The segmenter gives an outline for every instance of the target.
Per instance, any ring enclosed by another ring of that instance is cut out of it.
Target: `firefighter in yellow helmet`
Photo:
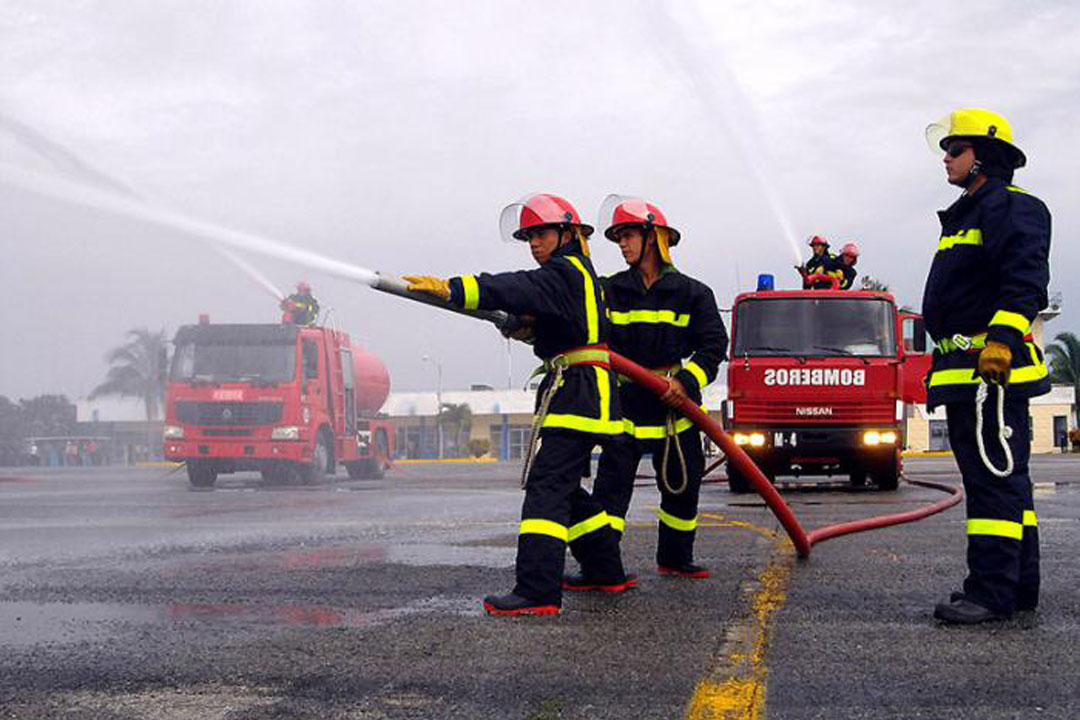
[[[1039,595],[1039,549],[1031,479],[1028,472],[1030,426],[1028,407],[1030,398],[1049,392],[1048,374],[1041,349],[1034,343],[1029,330],[1039,311],[1047,305],[1051,217],[1042,201],[1011,183],[1014,170],[1027,164],[1024,154],[1014,143],[1012,129],[1004,117],[987,109],[959,109],[927,128],[927,138],[933,150],[942,152],[948,183],[962,189],[961,197],[939,214],[942,230],[924,291],[923,312],[927,329],[936,345],[928,383],[928,408],[945,405],[951,446],[963,478],[967,504],[967,576],[962,589],[935,607],[934,616],[946,623],[970,624],[1005,618],[1017,611],[1035,610]],[[998,393],[1004,393],[1003,411],[997,411]]]

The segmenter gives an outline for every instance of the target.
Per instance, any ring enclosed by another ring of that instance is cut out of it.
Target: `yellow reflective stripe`
[[[568,259],[582,274],[584,283],[585,305],[587,320],[587,337],[586,344],[594,344],[599,342],[599,333],[598,310],[593,278],[576,256],[568,255]]]
[[[589,433],[610,435],[621,434],[624,430],[622,421],[604,421],[572,414],[556,414],[550,413],[544,418],[543,427],[547,428],[566,429]]]
[[[678,327],[687,327],[690,320],[690,314],[684,313],[679,314],[670,310],[632,310],[628,312],[610,311],[610,318],[613,325],[628,325],[633,323],[668,324]]]
[[[583,521],[570,526],[568,530],[568,541],[572,542],[588,533],[607,527],[610,523],[610,519],[606,512],[602,511],[601,512]]]
[[[475,276],[471,275],[464,275],[460,278],[462,283],[464,294],[464,309],[471,310],[479,308],[479,288]]]
[[[699,389],[703,390],[709,381],[705,372],[698,364],[693,361],[689,361],[683,367],[694,376],[698,383]]]
[[[624,419],[625,432],[640,440],[661,440],[665,438],[667,434],[667,426],[654,426],[636,425],[632,420]],[[675,424],[675,429],[676,433],[680,433],[694,426],[692,421],[686,418],[679,418]]]
[[[564,526],[551,521],[540,519],[527,519],[520,522],[519,534],[533,534],[546,535],[564,541],[568,541],[568,529]]]
[[[990,322],[990,326],[999,325],[1004,325],[1016,329],[1024,336],[1029,332],[1031,323],[1021,314],[1004,310],[1000,310],[995,313]]]
[[[948,250],[957,245],[976,245],[981,246],[983,243],[981,229],[965,229],[954,235],[942,236],[939,240],[938,251]]]
[[[967,534],[1002,537],[1021,541],[1023,533],[1023,525],[1017,522],[988,519],[967,519]]]
[[[660,509],[658,512],[658,517],[661,523],[673,529],[687,532],[695,530],[697,525],[697,516],[690,520],[686,520],[678,518]]]
[[[981,381],[974,368],[959,368],[933,371],[930,379],[929,388],[938,387],[948,385],[972,385],[977,384]],[[1010,370],[1009,385],[1035,382],[1047,377],[1049,373],[1046,364],[1039,359],[1033,343],[1028,342],[1028,346],[1034,365]]]
[[[1006,186],[1007,191],[1015,192],[1023,194],[1031,194],[1025,190],[1017,186]]]
[[[600,414],[599,421],[605,423],[610,421],[611,399],[610,375],[608,369],[597,366],[592,366],[596,373],[599,401],[599,410]]]
[[[626,519],[618,517],[609,515],[609,523],[612,528],[621,533],[625,532],[626,524]]]
[[[1022,525],[1026,527],[1037,527],[1037,520],[1036,513],[1032,510],[1025,510],[1023,513],[1023,518]]]

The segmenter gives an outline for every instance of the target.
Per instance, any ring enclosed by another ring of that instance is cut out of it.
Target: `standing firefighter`
[[[931,147],[943,149],[948,182],[965,190],[959,199],[939,214],[943,228],[924,293],[923,316],[936,346],[928,381],[928,406],[946,405],[950,442],[963,478],[967,501],[968,574],[962,590],[935,608],[934,616],[945,622],[969,624],[1005,618],[1017,610],[1034,610],[1038,604],[1039,580],[1038,540],[1028,461],[1030,453],[1028,399],[1049,391],[1048,372],[1041,352],[1028,332],[1039,310],[1046,306],[1049,275],[1050,215],[1044,203],[1011,183],[1014,169],[1025,166],[1025,155],[1012,143],[1011,127],[1002,116],[982,109],[959,109],[926,130]]]
[[[851,290],[858,273],[855,268],[859,255],[859,249],[857,243],[849,242],[842,247],[840,256],[835,261],[832,267],[826,274],[837,279],[839,283],[839,290]]]
[[[830,243],[822,236],[814,235],[807,241],[812,251],[812,256],[803,264],[795,267],[802,277],[804,289],[815,289],[830,288],[830,282],[820,279],[812,283],[808,280],[815,275],[825,275],[835,267],[836,259],[829,251]]]
[[[299,325],[312,325],[317,321],[319,313],[319,304],[313,296],[310,285],[306,282],[302,281],[297,283],[296,292],[281,301],[281,308],[285,314],[282,320]]]
[[[640,386],[627,382],[620,384],[620,396],[630,442],[611,445],[603,451],[594,492],[620,527],[624,526],[635,473],[642,455],[650,452],[661,496],[656,559],[661,573],[690,578],[708,578],[708,570],[694,563],[693,551],[700,486],[704,468],[701,431],[671,409],[687,396],[700,405],[702,389],[716,378],[720,362],[724,359],[728,338],[712,292],[705,284],[675,270],[669,249],[680,241],[680,233],[669,225],[660,209],[644,200],[611,195],[601,208],[601,221],[609,224],[604,235],[618,245],[629,268],[603,280],[612,323],[612,349],[668,380],[669,390],[660,400]],[[592,589],[598,585],[583,562],[583,573],[566,579],[566,589]]]
[[[533,440],[539,435],[539,448],[533,459],[533,441],[530,445],[516,565],[516,585],[510,594],[484,598],[486,612],[498,615],[557,615],[561,606],[561,587],[567,543],[578,539],[587,549],[585,563],[590,573],[623,590],[637,582],[623,573],[617,534],[607,515],[580,485],[582,473],[596,444],[606,445],[624,432],[607,343],[609,328],[603,296],[588,255],[587,237],[592,232],[569,202],[553,195],[537,194],[504,209],[501,220],[504,238],[527,241],[539,269],[493,274],[466,275],[448,280],[406,276],[410,290],[428,292],[466,309],[503,310],[516,315],[531,317],[535,354],[543,360],[545,373],[538,394]]]

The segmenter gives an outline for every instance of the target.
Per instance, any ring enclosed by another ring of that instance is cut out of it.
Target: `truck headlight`
[[[749,433],[735,433],[733,438],[737,445],[744,446],[749,445],[753,447],[763,447],[766,439],[764,434],[759,432]]]
[[[182,439],[184,436],[183,427],[175,425],[165,425],[163,429],[163,437],[166,439]]]
[[[734,440],[737,445],[742,446],[748,445],[750,442],[750,436],[746,434],[742,433],[735,433],[733,437]]]
[[[301,414],[302,416],[302,421],[305,425],[310,424],[311,418],[311,409],[307,406],[303,406]]]
[[[299,428],[296,426],[281,426],[273,428],[271,435],[271,440],[299,440]]]
[[[880,438],[882,444],[896,444],[897,440],[897,434],[893,431],[886,431],[881,433]]]
[[[890,445],[896,444],[898,438],[896,432],[890,430],[884,431],[870,430],[863,433],[863,444],[867,446]]]

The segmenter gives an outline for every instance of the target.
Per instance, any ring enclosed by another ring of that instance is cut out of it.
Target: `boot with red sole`
[[[564,591],[581,592],[592,591],[610,593],[622,593],[637,586],[638,580],[635,574],[628,574],[620,581],[607,581],[590,578],[582,573],[578,573],[564,577],[562,585]]]
[[[539,603],[512,593],[500,596],[490,595],[485,598],[483,602],[484,609],[489,615],[498,616],[519,616],[530,615],[535,616],[556,615],[560,613],[561,605]]]
[[[687,563],[675,566],[669,566],[659,565],[658,570],[660,574],[690,579],[702,579],[710,577],[710,573],[708,569],[702,566],[691,563]]]

